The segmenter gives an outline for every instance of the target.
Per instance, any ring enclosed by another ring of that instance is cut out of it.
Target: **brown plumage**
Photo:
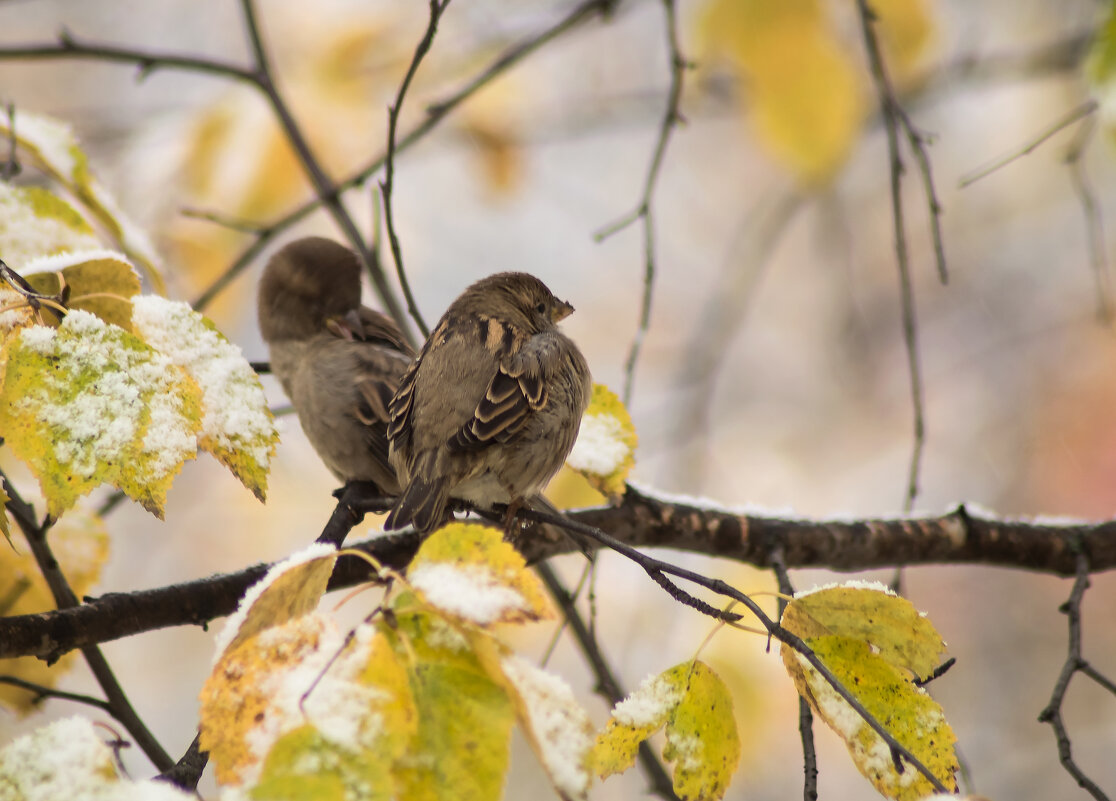
[[[385,495],[397,495],[400,487],[388,458],[389,404],[414,354],[395,322],[380,313],[360,305],[360,264],[354,252],[326,238],[309,237],[287,244],[270,259],[259,284],[258,315],[261,332],[269,347],[271,368],[294,405],[304,432],[327,467],[342,481],[372,481]]]
[[[590,371],[578,347],[555,325],[574,310],[569,304],[556,298],[541,281],[525,273],[500,273],[476,282],[451,304],[403,379],[390,407],[390,459],[405,489],[385,522],[385,530],[411,525],[424,534],[447,520],[446,504],[452,496],[486,507],[494,503],[519,503],[536,497],[560,468],[573,445],[591,393]]]

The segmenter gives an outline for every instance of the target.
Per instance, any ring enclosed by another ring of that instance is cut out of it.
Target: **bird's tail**
[[[397,530],[410,524],[420,533],[427,534],[447,522],[448,482],[443,478],[428,480],[416,475],[410,482],[390,512],[383,526],[384,530]]]

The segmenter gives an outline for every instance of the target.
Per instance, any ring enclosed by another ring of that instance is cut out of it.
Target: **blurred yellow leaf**
[[[57,518],[81,496],[102,483],[113,484],[161,518],[167,490],[184,461],[196,457],[196,434],[201,422],[200,393],[195,383],[168,359],[122,328],[107,324],[91,313],[74,309],[57,330],[42,326],[25,327],[8,345],[3,395],[0,399],[0,432],[17,456],[31,467],[47,500],[48,513]]]
[[[584,476],[595,489],[613,500],[623,494],[625,481],[634,464],[634,453],[638,443],[638,438],[629,414],[618,397],[603,384],[594,384],[591,403],[582,419],[577,441],[565,463]]]
[[[11,537],[8,517],[6,508],[6,504],[10,499],[3,487],[3,482],[0,480],[0,531],[13,549],[15,547],[12,541]],[[0,614],[7,614],[4,610],[0,608]]]
[[[58,278],[59,271],[69,289],[68,308],[85,310],[127,331],[132,331],[132,310],[131,297],[138,294],[141,288],[140,279],[134,268],[123,255],[103,250],[71,251],[71,252],[34,260],[24,265],[23,277],[38,292],[49,295],[57,295],[61,289]],[[57,326],[58,315],[48,309],[46,321]]]
[[[896,740],[913,754],[952,792],[956,791],[955,773],[959,768],[954,746],[956,739],[939,705],[921,688],[914,685],[900,669],[872,650],[868,642],[847,637],[827,635],[809,638],[806,642],[836,677]],[[929,781],[907,763],[902,773],[897,772],[890,747],[803,657],[784,644],[781,650],[783,661],[801,695],[806,698],[815,712],[844,740],[857,767],[885,797],[902,801],[917,801],[935,792]]]
[[[775,4],[764,0],[711,0],[704,8],[699,27],[700,38],[709,54],[726,59],[741,74],[750,96],[749,106],[760,141],[805,184],[821,184],[828,181],[844,163],[859,134],[866,114],[858,67],[832,29],[824,9],[814,0],[786,0]]]
[[[925,54],[933,38],[934,26],[926,0],[869,0],[870,8],[876,19],[876,28],[888,69],[894,84],[901,88],[914,76],[914,72]]]
[[[94,587],[108,558],[109,542],[103,521],[99,516],[81,509],[74,509],[57,521],[50,531],[50,543],[61,568],[78,598],[86,594]],[[45,612],[55,608],[55,601],[22,535],[15,534],[15,549],[0,548],[0,615],[7,616]],[[24,657],[0,660],[0,673],[15,676],[43,686],[54,687],[60,677],[70,669],[78,653],[70,651],[52,664],[34,657]],[[33,710],[34,693],[8,685],[0,685],[0,703],[23,715]]]
[[[502,532],[492,527],[465,523],[453,523],[437,531],[423,542],[408,568],[407,579],[429,604],[446,613],[482,626],[498,622],[513,623],[552,618],[553,613],[539,579],[526,568],[525,560],[511,544],[504,541]]]

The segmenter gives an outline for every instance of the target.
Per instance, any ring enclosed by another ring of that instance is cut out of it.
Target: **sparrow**
[[[326,466],[339,480],[372,482],[381,495],[397,496],[401,488],[388,457],[389,404],[415,354],[396,323],[385,315],[361,305],[360,263],[356,254],[336,242],[315,236],[291,242],[273,255],[265,267],[258,289],[258,320],[261,333],[269,348],[271,370],[292,402],[306,436]]]
[[[512,272],[494,274],[471,285],[450,305],[405,375],[390,405],[389,456],[403,491],[384,524],[385,531],[409,525],[426,534],[447,521],[447,503],[452,497],[486,508],[497,502],[514,506],[533,501],[563,464],[574,443],[591,394],[591,373],[579,348],[556,327],[574,308],[555,297],[544,283],[529,274]]]

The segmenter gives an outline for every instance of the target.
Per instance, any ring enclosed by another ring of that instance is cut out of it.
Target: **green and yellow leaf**
[[[141,288],[139,276],[125,256],[114,252],[102,250],[81,250],[33,260],[24,265],[23,277],[38,292],[48,295],[57,295],[61,289],[58,276],[60,272],[69,291],[68,308],[85,310],[127,331],[132,331],[132,309],[131,298],[139,293]],[[59,316],[47,308],[44,314],[47,322],[55,326],[59,324]]]
[[[22,272],[25,263],[34,259],[67,251],[97,249],[101,246],[91,226],[73,206],[47,189],[35,186],[22,187],[0,182],[0,257],[13,268]]]
[[[132,315],[137,335],[182,368],[196,381],[202,392],[202,423],[198,439],[200,447],[210,452],[262,501],[265,500],[268,468],[278,440],[278,433],[261,384],[239,348],[228,341],[207,318],[191,309],[187,303],[166,300],[158,296],[144,295],[134,299]]]
[[[0,433],[37,477],[51,515],[57,517],[91,489],[105,482],[117,487],[161,518],[167,490],[184,461],[196,456],[196,435],[201,423],[200,392],[194,382],[168,359],[128,332],[83,310],[71,311],[58,330],[41,326],[26,327],[8,344],[3,395],[0,399]]]
[[[613,500],[623,494],[625,481],[634,465],[634,454],[639,440],[629,414],[618,397],[604,385],[594,383],[591,403],[582,419],[577,441],[565,463],[584,476],[594,488]]]
[[[598,737],[591,756],[592,767],[602,778],[628,769],[634,764],[639,745],[665,725],[667,743],[662,756],[674,765],[674,791],[685,801],[722,798],[740,759],[741,745],[736,726],[731,697],[722,680],[704,663],[697,661],[683,663],[647,680],[630,696],[615,707],[607,727]]]
[[[955,792],[958,763],[954,747],[956,740],[940,706],[921,688],[913,684],[903,670],[873,651],[867,642],[843,636],[825,635],[808,639],[807,643],[836,677],[896,740],[922,762],[950,792]],[[783,660],[799,691],[819,716],[844,740],[857,767],[885,797],[902,801],[917,801],[935,792],[929,780],[908,763],[901,774],[896,770],[890,747],[802,656],[788,646],[782,645]]]

